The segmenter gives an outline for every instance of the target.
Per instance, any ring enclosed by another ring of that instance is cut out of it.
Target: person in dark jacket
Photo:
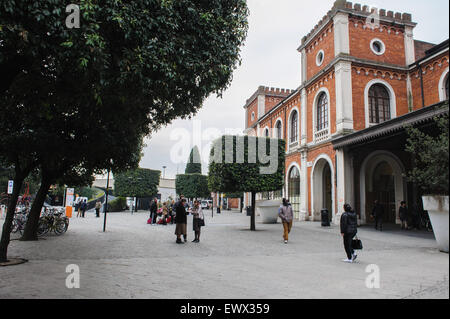
[[[175,206],[176,214],[175,220],[176,224],[175,234],[177,237],[176,243],[178,244],[182,244],[181,237],[182,234],[184,238],[184,242],[187,242],[187,214],[185,206],[186,202],[186,199],[182,198]]]
[[[344,204],[344,212],[341,217],[340,224],[341,236],[342,234],[345,251],[347,255],[347,259],[342,260],[345,262],[352,263],[356,260],[357,256],[354,251],[352,247],[352,239],[356,236],[357,232],[357,215],[349,204]]]
[[[408,230],[408,221],[409,217],[408,210],[405,200],[401,202],[401,206],[399,209],[399,215],[402,225],[402,230]]]
[[[82,218],[85,218],[85,214],[87,207],[87,203],[86,199],[82,202],[81,206]]]
[[[157,202],[157,198],[154,198],[150,205],[150,218],[152,222],[152,224],[156,224],[157,212],[158,207]]]
[[[374,205],[371,216],[375,219],[375,229],[378,230],[382,231],[383,223],[384,211],[384,207],[380,204],[378,200],[375,200]]]

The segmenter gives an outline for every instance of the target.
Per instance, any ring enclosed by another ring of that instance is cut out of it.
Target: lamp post
[[[163,179],[165,179],[165,169],[168,167],[164,166],[163,166]]]

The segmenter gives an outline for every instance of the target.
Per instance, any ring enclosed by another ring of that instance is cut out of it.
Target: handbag
[[[363,249],[363,245],[361,240],[357,237],[352,240],[352,248],[355,250],[361,250]]]
[[[204,219],[200,219],[199,217],[198,222],[198,226],[202,227],[205,226],[205,222]]]

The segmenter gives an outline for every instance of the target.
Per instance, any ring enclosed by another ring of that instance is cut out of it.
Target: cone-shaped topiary
[[[185,174],[202,174],[202,170],[201,159],[199,151],[197,146],[194,146],[194,147],[191,151],[187,165],[186,164]]]

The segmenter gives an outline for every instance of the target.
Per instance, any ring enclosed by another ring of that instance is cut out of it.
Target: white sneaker
[[[283,242],[286,244],[288,244],[288,241],[286,240]]]
[[[349,259],[344,259],[341,261],[348,263],[353,263],[353,261]]]
[[[354,254],[352,256],[352,262],[353,262],[357,259],[358,255]]]

